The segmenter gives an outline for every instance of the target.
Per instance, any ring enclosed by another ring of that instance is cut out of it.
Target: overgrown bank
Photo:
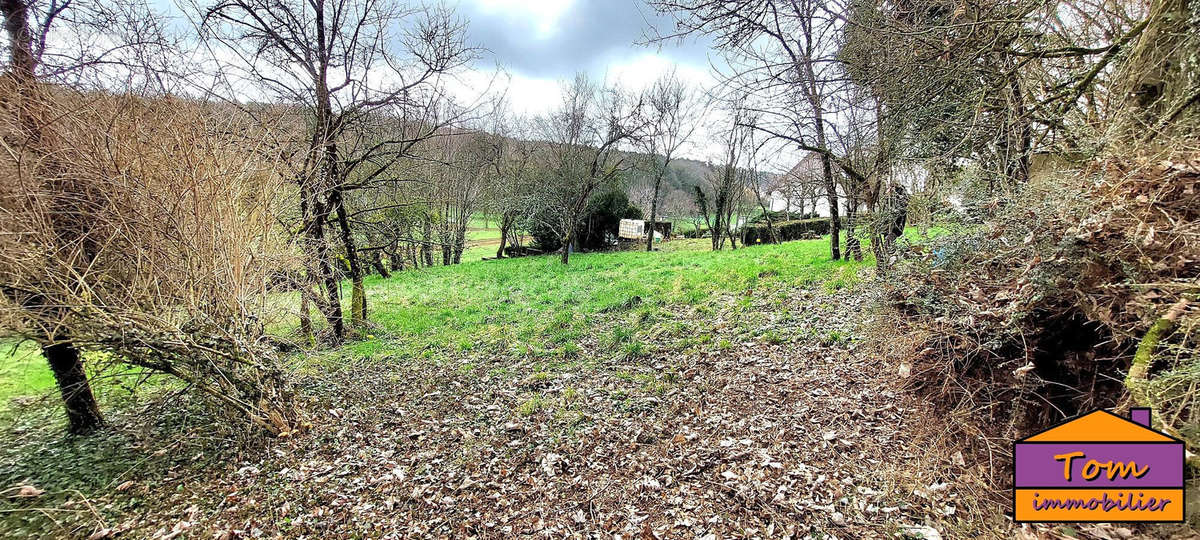
[[[1094,408],[1153,407],[1155,428],[1184,440],[1190,453],[1200,448],[1200,394],[1195,386],[1200,369],[1196,332],[1200,311],[1195,304],[1200,277],[1198,233],[1200,170],[1194,159],[1178,158],[1161,161],[1114,160],[1084,165],[1030,185],[979,227],[933,240],[931,245],[908,253],[888,290],[889,309],[876,327],[883,352],[900,362],[910,385],[932,399],[949,416],[970,420],[956,425],[977,459],[989,461],[993,499],[1006,505],[1011,459],[1009,442]],[[1194,457],[1186,479],[1193,491],[1198,482]]]

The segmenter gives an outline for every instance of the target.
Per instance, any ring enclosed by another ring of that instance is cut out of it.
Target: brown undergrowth
[[[1199,378],[1196,325],[1200,315],[1195,296],[1200,290],[1200,159],[1191,154],[1166,160],[1126,158],[1094,162],[1026,187],[1008,206],[997,207],[984,225],[905,249],[904,260],[885,293],[887,306],[875,325],[876,349],[898,363],[897,374],[905,386],[930,399],[951,422],[954,437],[968,446],[969,461],[987,465],[979,472],[987,481],[989,498],[1005,505],[1011,469],[1011,441],[1098,406],[1123,410],[1134,404],[1154,407],[1157,428],[1183,439],[1192,453],[1200,446]],[[1157,321],[1173,311],[1172,330],[1148,346],[1144,337]],[[1127,378],[1140,344],[1146,369]],[[1146,389],[1132,397],[1126,387]]]

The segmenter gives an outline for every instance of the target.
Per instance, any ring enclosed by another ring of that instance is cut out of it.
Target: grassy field
[[[485,261],[484,257],[495,257],[495,244],[479,245],[480,241],[499,237],[493,220],[472,219],[472,242],[462,256],[463,265],[401,272],[386,280],[374,275],[367,279],[369,305],[374,329],[363,334],[364,338],[326,356],[386,354],[429,358],[473,350],[516,351],[544,358],[571,356],[581,335],[590,332],[587,316],[617,309],[632,309],[645,318],[670,305],[696,305],[713,294],[826,280],[829,287],[840,287],[857,278],[851,269],[872,263],[870,258],[861,263],[828,261],[828,238],[712,253],[709,239],[676,239],[661,245],[655,253],[636,251],[576,254],[566,268],[560,264],[556,255]],[[34,344],[0,344],[0,382],[0,412],[6,409],[14,398],[48,395],[53,389],[53,378]],[[296,318],[287,314],[272,330],[284,334],[295,332]],[[915,240],[924,235],[911,228],[906,235]],[[936,236],[941,229],[932,229],[927,233]]]
[[[591,332],[589,315],[627,308],[646,318],[670,305],[697,305],[717,293],[804,283],[832,277],[827,286],[839,287],[857,278],[851,269],[865,263],[829,262],[826,240],[805,241],[711,253],[707,239],[677,240],[666,243],[659,252],[649,253],[637,251],[573,255],[570,265],[562,266],[555,255],[482,262],[481,257],[494,256],[494,246],[471,247],[464,253],[462,265],[401,272],[386,280],[374,275],[367,280],[371,319],[376,327],[363,338],[327,355],[368,356],[382,354],[406,357],[439,358],[465,351],[515,352],[541,358],[570,357],[580,337]],[[11,357],[0,364],[0,410],[18,396],[45,395],[53,389],[53,379],[35,346],[28,343],[14,349],[10,343],[3,352]],[[285,333],[295,330],[295,319],[289,316],[275,331]],[[634,342],[616,335],[632,349]]]
[[[14,397],[24,396],[46,392],[54,385],[53,377],[38,349],[33,343],[23,343],[18,345],[9,343],[1,346],[0,355],[8,357],[0,362],[0,410],[4,409]]]
[[[653,318],[655,311],[675,305],[699,305],[716,294],[807,283],[824,278],[830,288],[842,287],[857,278],[853,269],[864,263],[828,261],[827,246],[821,239],[719,252],[705,251],[707,240],[673,240],[662,251],[650,253],[633,251],[574,255],[567,267],[560,264],[555,256],[469,262],[453,267],[436,267],[403,273],[386,280],[374,276],[367,281],[372,320],[379,328],[365,340],[349,345],[345,352],[361,355],[386,354],[432,357],[481,349],[498,353],[513,352],[546,358],[572,356],[579,338],[592,331],[588,316],[618,310],[631,310],[643,318]]]
[[[912,475],[908,455],[921,459],[920,446],[898,438],[912,431],[895,412],[899,398],[885,387],[891,367],[858,345],[870,262],[829,261],[827,239],[710,252],[707,239],[669,241],[659,250],[576,254],[565,267],[555,255],[486,261],[405,271],[367,281],[371,323],[338,349],[297,352],[291,359],[297,396],[312,423],[298,436],[244,449],[239,435],[213,429],[224,424],[200,400],[167,381],[127,392],[106,378],[94,386],[112,429],[84,439],[62,439],[62,407],[52,399],[15,401],[3,416],[4,435],[19,443],[0,447],[0,481],[29,483],[47,492],[33,502],[0,499],[0,533],[85,537],[105,527],[129,527],[129,537],[149,537],[176,527],[184,515],[198,538],[252,526],[288,537],[423,537],[436,525],[440,536],[467,536],[505,522],[513,531],[492,530],[496,537],[531,536],[549,525],[564,533],[583,519],[636,536],[645,524],[626,524],[629,500],[655,501],[648,521],[664,535],[683,518],[690,533],[772,530],[773,511],[733,506],[743,489],[757,500],[776,500],[789,515],[804,515],[809,505],[837,506],[847,479],[881,507],[912,505],[914,487],[929,485],[924,477],[896,485],[898,474]],[[867,532],[893,530],[894,515],[842,507],[844,520],[813,514],[814,537],[852,522]],[[796,473],[839,479],[795,489]],[[575,514],[580,494],[590,494],[593,517]],[[294,333],[296,317],[287,315],[271,332]],[[687,508],[657,507],[664,501],[697,501]],[[834,459],[852,445],[861,459]],[[670,478],[647,492],[647,478]],[[49,379],[42,379],[41,393],[52,393]],[[80,500],[98,510],[80,512]],[[284,312],[290,297],[277,298]]]

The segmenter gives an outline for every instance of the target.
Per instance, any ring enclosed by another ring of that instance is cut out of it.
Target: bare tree
[[[563,87],[563,102],[559,109],[541,121],[541,130],[548,146],[545,155],[548,180],[541,191],[542,214],[552,230],[557,231],[562,240],[561,263],[567,264],[579,226],[590,198],[600,187],[611,185],[625,165],[626,154],[620,151],[620,144],[633,141],[643,130],[642,103],[616,87],[603,88],[589,80],[586,75],[580,74]]]
[[[699,210],[694,199],[686,192],[680,189],[673,189],[666,194],[663,198],[662,206],[664,215],[673,220],[692,220],[694,225],[699,225],[696,221],[699,217]]]
[[[0,10],[8,40],[8,61],[0,90],[5,95],[3,109],[5,116],[7,158],[26,159],[29,164],[9,171],[12,185],[22,185],[22,189],[9,194],[14,199],[2,201],[8,208],[39,209],[49,228],[44,241],[46,258],[41,271],[31,276],[17,275],[15,265],[6,267],[0,286],[7,300],[20,307],[37,330],[28,336],[40,345],[62,394],[71,433],[86,434],[104,424],[86,376],[68,298],[83,285],[82,281],[63,291],[53,271],[68,268],[84,275],[101,247],[93,222],[103,209],[92,203],[92,187],[71,171],[71,164],[63,159],[58,125],[67,111],[58,109],[50,83],[68,83],[99,88],[111,78],[122,83],[125,90],[151,86],[157,79],[148,58],[168,59],[164,52],[170,44],[159,18],[142,2],[125,0],[111,2],[2,0]]]
[[[485,206],[496,216],[500,232],[500,240],[495,257],[504,258],[506,246],[520,247],[520,235],[517,230],[520,219],[527,214],[535,194],[534,175],[536,164],[535,153],[539,145],[531,141],[529,119],[513,115],[503,103],[499,105],[493,115],[492,129],[484,136],[483,143],[490,147],[492,173],[485,184]]]
[[[773,212],[771,209],[771,202],[772,193],[780,189],[780,184],[766,175],[760,174],[753,174],[747,187],[753,194],[761,215],[767,226],[769,239],[773,243],[778,243],[780,240],[775,228]]]
[[[494,168],[493,163],[497,158],[495,153],[497,149],[491,142],[489,135],[478,131],[449,127],[446,134],[435,142],[440,154],[436,177],[431,178],[433,198],[431,202],[439,219],[439,236],[443,265],[460,263],[466,240],[466,234],[475,211],[486,178]]]
[[[688,144],[699,123],[700,104],[696,93],[679,79],[675,71],[671,70],[655,81],[648,91],[646,97],[646,106],[650,119],[648,132],[642,140],[648,153],[651,166],[652,186],[650,193],[649,229],[646,246],[647,251],[653,251],[654,234],[657,221],[662,182],[679,150]]]
[[[679,32],[663,39],[689,34],[715,35],[716,46],[724,51],[731,69],[723,81],[733,92],[751,94],[759,105],[745,105],[761,115],[755,129],[793,144],[797,149],[816,153],[820,158],[825,191],[830,210],[830,251],[833,259],[840,259],[838,195],[834,167],[851,176],[863,176],[852,164],[834,151],[831,116],[835,115],[831,99],[845,79],[836,56],[843,17],[815,0],[782,1],[655,0],[651,3],[659,10],[676,16]]]
[[[740,211],[751,172],[746,167],[753,152],[753,118],[749,111],[735,106],[730,113],[729,126],[722,136],[721,142],[722,160],[719,166],[713,167],[707,176],[708,192],[699,186],[695,187],[697,205],[709,228],[713,251],[722,250],[727,239],[730,243],[730,247],[736,249],[736,214]]]
[[[440,127],[454,122],[456,118],[436,115],[436,104],[445,98],[440,78],[470,61],[476,52],[464,43],[464,23],[451,12],[441,8],[412,7],[391,1],[345,0],[284,1],[270,0],[219,0],[199,10],[206,38],[237,58],[224,67],[238,79],[252,84],[272,99],[301,106],[305,125],[284,147],[298,150],[295,155],[308,275],[326,290],[317,305],[328,321],[334,343],[342,341],[345,332],[336,275],[324,226],[331,221],[336,222],[352,285],[351,321],[362,322],[367,317],[363,270],[346,206],[346,192],[394,180],[395,165],[419,142],[437,134]]]

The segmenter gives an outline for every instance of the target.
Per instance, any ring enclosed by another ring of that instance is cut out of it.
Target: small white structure
[[[641,239],[645,237],[645,220],[621,219],[619,223],[618,237],[626,239]]]

